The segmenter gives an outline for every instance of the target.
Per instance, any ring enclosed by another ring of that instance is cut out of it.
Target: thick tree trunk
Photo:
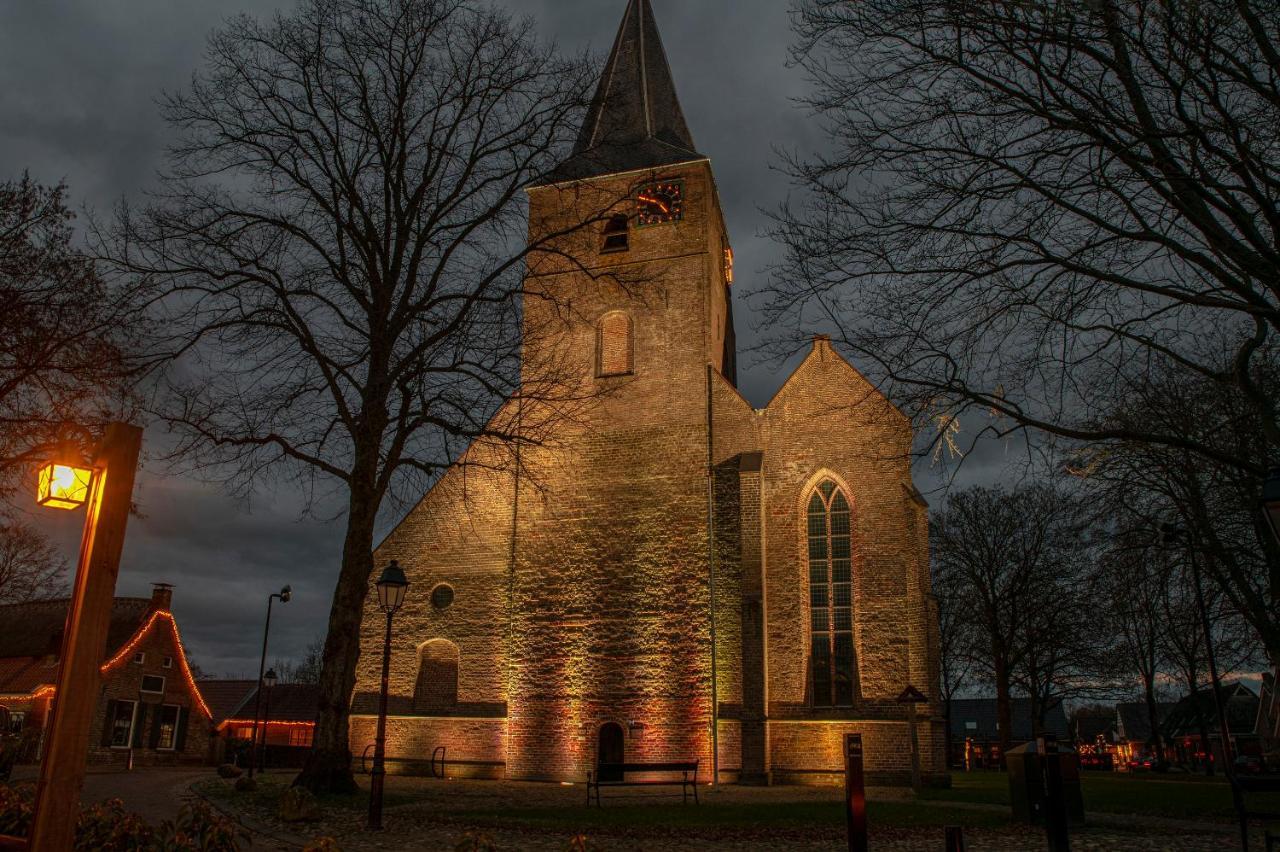
[[[1204,774],[1210,777],[1214,776],[1215,772],[1212,747],[1207,723],[1202,712],[1197,709],[1197,722],[1200,734],[1201,751],[1205,756]]]
[[[997,707],[998,737],[1001,749],[1000,762],[1001,767],[1006,766],[1006,757],[1012,743],[1012,711],[1010,691],[1010,680],[1011,676],[1007,663],[1000,654],[996,654],[994,659],[995,667],[995,681],[997,696]]]
[[[1165,759],[1157,704],[1155,696],[1154,683],[1154,678],[1144,676],[1144,694],[1150,730],[1148,745],[1159,761],[1163,762]]]
[[[331,607],[320,678],[320,703],[313,747],[301,772],[294,781],[294,786],[303,786],[315,792],[354,792],[357,788],[353,773],[349,739],[350,700],[354,687],[360,650],[359,640],[362,617],[373,568],[373,548],[375,501],[364,491],[353,484],[342,565]]]

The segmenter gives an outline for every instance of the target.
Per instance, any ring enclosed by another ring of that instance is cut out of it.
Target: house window
[[[155,720],[156,730],[154,735],[155,749],[160,750],[173,750],[176,742],[176,734],[180,708],[174,705],[164,705],[160,708]]]
[[[312,746],[314,732],[312,727],[308,726],[292,726],[289,731],[289,747],[308,748]]]
[[[136,652],[133,657],[133,662],[140,665],[145,663],[145,652]]]
[[[615,215],[606,220],[604,226],[601,253],[615,253],[628,251],[629,246],[629,221],[626,215]]]
[[[25,712],[20,711],[14,712],[12,711],[8,713],[8,733],[17,735],[22,733],[25,722]]]
[[[170,656],[165,656],[162,661],[162,668],[168,669],[172,668],[173,662],[173,658]]]
[[[142,678],[140,690],[147,693],[164,693],[165,678],[160,676],[147,675]]]
[[[116,700],[109,719],[110,733],[108,741],[111,748],[129,748],[133,741],[133,733],[136,711],[136,702],[127,700]]]
[[[850,505],[844,493],[830,480],[823,480],[808,501],[807,519],[810,610],[810,667],[813,707],[851,706],[858,689],[853,630],[853,588]]]
[[[611,312],[600,319],[597,330],[598,344],[597,373],[601,377],[629,374],[633,372],[633,359],[632,322],[627,314],[620,312]]]
[[[424,644],[419,651],[419,669],[415,687],[414,708],[421,711],[452,709],[457,703],[459,651],[456,645],[444,639],[435,639]]]

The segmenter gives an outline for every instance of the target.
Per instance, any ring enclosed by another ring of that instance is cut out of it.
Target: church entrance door
[[[624,762],[624,735],[622,727],[616,723],[609,722],[600,727],[597,758],[597,776],[600,781],[623,781],[621,769],[604,767],[609,764],[616,766]]]

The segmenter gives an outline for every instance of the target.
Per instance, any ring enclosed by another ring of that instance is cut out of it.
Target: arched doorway
[[[624,735],[622,727],[616,723],[610,722],[605,724],[600,728],[597,755],[597,778],[602,781],[622,781],[622,771],[616,768],[604,768],[608,765],[618,765],[624,763]]]

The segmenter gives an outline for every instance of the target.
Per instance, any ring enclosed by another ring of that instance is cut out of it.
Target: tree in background
[[[22,604],[34,601],[59,597],[65,593],[66,562],[44,534],[24,524],[0,521],[0,605]]]
[[[302,659],[297,661],[276,658],[271,668],[276,672],[280,683],[293,684],[318,685],[323,665],[323,657],[324,641],[323,637],[316,637],[307,647]]]
[[[471,0],[308,0],[267,22],[240,16],[211,37],[204,67],[186,91],[163,99],[163,117],[179,134],[160,191],[143,211],[121,210],[116,234],[102,234],[101,251],[149,291],[178,360],[161,415],[177,432],[187,460],[246,491],[265,475],[285,477],[306,495],[337,493],[344,506],[346,531],[324,646],[315,745],[297,782],[317,791],[354,791],[348,735],[349,701],[355,682],[362,614],[370,589],[375,523],[386,502],[419,495],[475,441],[494,448],[495,459],[515,458],[514,448],[547,433],[543,426],[579,401],[566,396],[554,363],[545,376],[520,361],[521,347],[536,330],[520,323],[525,262],[564,235],[528,247],[524,192],[561,161],[577,135],[595,73],[586,62],[567,60],[538,40],[529,23]]]

